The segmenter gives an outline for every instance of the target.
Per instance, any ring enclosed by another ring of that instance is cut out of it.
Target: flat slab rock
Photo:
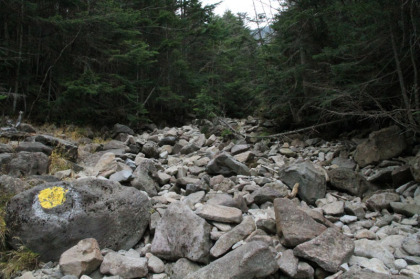
[[[215,261],[193,273],[188,275],[185,279],[245,279],[250,279],[264,277],[274,273],[278,270],[278,266],[274,256],[267,244],[259,241],[253,241],[242,246],[232,251]]]
[[[225,253],[236,243],[242,240],[256,229],[255,220],[250,216],[246,216],[241,223],[226,233],[221,236],[216,242],[210,251],[211,255],[215,257],[218,257]]]
[[[320,224],[313,219],[290,200],[286,198],[280,199],[274,199],[274,208],[276,219],[277,232],[279,236],[283,235],[285,242],[286,246],[293,247],[302,243],[310,240],[316,237],[322,233],[326,228],[326,226]]]
[[[337,272],[342,264],[347,261],[353,253],[355,245],[352,240],[344,235],[336,229],[332,228],[328,228],[321,234],[317,237],[309,241],[299,245],[294,248],[294,255],[311,261],[316,263],[325,270],[331,272]]]
[[[245,175],[250,175],[250,172],[248,167],[244,164],[236,160],[230,155],[226,153],[221,153],[211,160],[207,165],[206,169],[209,174],[217,174],[228,175],[232,174]]]
[[[128,255],[123,255],[116,252],[111,251],[106,254],[102,263],[100,267],[100,273],[105,274],[117,275],[127,279],[134,278],[143,277],[148,274],[147,259]]]
[[[339,276],[337,279],[410,279],[411,277],[404,276],[400,275],[388,275],[379,273],[375,273],[371,271],[367,270],[362,270],[358,268],[354,269],[352,269]]]
[[[201,217],[207,220],[209,220],[228,223],[240,223],[242,220],[242,211],[239,209],[232,207],[230,207],[219,205],[206,204],[196,210],[196,214]]]
[[[399,202],[391,202],[390,205],[394,212],[403,214],[410,217],[417,214],[418,215],[420,215],[420,205],[416,204],[411,204]]]

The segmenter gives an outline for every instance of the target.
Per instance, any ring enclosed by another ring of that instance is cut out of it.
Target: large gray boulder
[[[151,204],[147,196],[136,189],[131,187],[125,187],[115,182],[90,178],[78,180],[71,182],[59,182],[42,184],[19,194],[12,198],[7,207],[6,221],[10,232],[9,239],[11,245],[16,248],[23,244],[33,251],[40,254],[42,261],[57,260],[64,251],[73,246],[82,239],[89,238],[95,238],[101,247],[106,247],[114,250],[131,248],[140,240],[149,224]]]
[[[7,173],[12,176],[18,177],[22,176],[37,175],[42,175],[48,173],[49,159],[47,155],[41,152],[20,152],[12,155],[10,160],[5,167]]]
[[[370,164],[379,162],[382,160],[390,159],[399,155],[406,149],[407,145],[406,141],[401,130],[398,126],[391,126],[371,133],[368,139],[358,145],[355,152],[354,156],[354,160],[358,163],[360,167],[364,167]]]
[[[390,205],[394,212],[398,213],[403,214],[410,217],[414,215],[420,215],[420,205],[418,204],[412,204],[400,202],[391,202]]]
[[[289,247],[293,247],[316,237],[326,230],[326,226],[320,224],[313,219],[290,200],[285,198],[274,199],[274,209],[276,221],[277,232],[279,236],[283,236],[285,241],[285,245]]]
[[[348,168],[340,167],[341,168],[332,169],[328,171],[328,175],[330,180],[330,184],[335,188],[341,191],[347,192],[353,195],[357,196],[362,197],[365,192],[369,190],[370,184],[363,176]]]
[[[310,162],[306,161],[301,163],[294,164],[285,168],[280,171],[280,180],[286,184],[291,190],[295,184],[299,182],[298,196],[306,202],[311,204],[315,204],[316,199],[324,198],[326,193],[326,180],[325,175],[322,171],[318,169]]]
[[[15,149],[16,152],[26,151],[27,152],[42,152],[49,156],[50,155],[52,154],[53,149],[50,147],[45,145],[45,144],[38,142],[20,142],[18,146]]]
[[[176,260],[180,258],[186,258],[192,261],[205,263],[209,263],[210,250],[212,243],[210,237],[211,226],[202,218],[196,215],[189,207],[189,206],[180,202],[176,202],[171,204],[166,210],[155,230],[155,235],[152,243],[151,252],[158,257],[169,260]]]
[[[420,182],[420,153],[418,153],[416,157],[415,157],[409,162],[410,164],[410,169],[415,181],[418,182]]]
[[[157,169],[153,161],[149,159],[143,159],[133,173],[132,175],[133,179],[131,182],[131,186],[143,191],[147,192],[150,197],[156,196],[159,188],[159,184],[155,181],[155,177],[157,180]]]
[[[74,161],[77,159],[78,153],[78,147],[75,143],[59,138],[47,135],[38,135],[33,138],[34,142],[39,142],[45,144],[45,145],[53,147],[59,150],[62,155],[71,160]]]
[[[129,127],[125,125],[116,123],[114,126],[112,132],[113,135],[112,136],[113,138],[119,134],[122,133],[130,135],[134,135],[135,134],[133,130]]]
[[[207,165],[206,170],[209,174],[216,174],[229,175],[233,174],[242,175],[250,175],[250,173],[249,169],[245,164],[241,163],[233,158],[232,156],[226,153],[221,153],[213,158]]]
[[[355,245],[352,240],[341,233],[335,228],[329,228],[317,237],[309,241],[299,245],[294,248],[294,255],[311,261],[316,263],[325,270],[331,272],[337,272],[342,264],[350,259],[353,253]]]
[[[265,243],[257,241],[253,241],[242,246],[230,252],[223,257],[215,261],[193,273],[188,275],[185,279],[249,279],[265,277],[276,272],[279,267],[271,250]]]
[[[13,196],[30,188],[30,185],[21,179],[6,175],[1,175],[0,178],[0,194],[3,201],[3,199],[7,200],[9,198],[13,197]]]
[[[0,143],[0,153],[11,153],[13,152],[13,148],[10,145],[6,144]]]
[[[159,147],[157,143],[152,141],[149,141],[145,143],[142,148],[142,153],[144,153],[147,158],[159,158]]]

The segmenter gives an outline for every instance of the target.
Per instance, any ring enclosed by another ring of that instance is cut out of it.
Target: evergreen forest
[[[227,12],[221,17],[214,13],[215,5],[204,5],[198,0],[63,0],[59,1],[33,0],[0,0],[0,106],[3,116],[15,116],[19,110],[24,111],[25,117],[35,122],[47,122],[104,125],[119,123],[128,124],[135,128],[150,121],[158,123],[179,124],[189,118],[210,118],[214,116],[244,117],[248,115],[258,115],[276,120],[279,129],[309,125],[340,119],[398,124],[407,131],[420,132],[419,72],[420,68],[420,0],[283,0],[271,27],[272,32],[263,35],[261,30],[253,30],[246,24],[248,15]]]

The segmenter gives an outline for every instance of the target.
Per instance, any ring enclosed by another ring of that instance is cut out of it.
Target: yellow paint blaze
[[[41,191],[38,195],[38,197],[40,204],[43,208],[50,209],[62,204],[66,201],[66,193],[69,191],[61,187],[54,186],[54,187],[47,188]]]

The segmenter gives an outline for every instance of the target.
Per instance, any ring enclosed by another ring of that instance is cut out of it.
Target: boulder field
[[[286,138],[255,138],[263,129],[263,122],[251,117],[242,120],[223,119],[227,127],[207,121],[197,121],[183,127],[158,129],[154,127],[137,135],[130,127],[118,124],[107,133],[112,139],[98,143],[87,137],[74,140],[38,132],[7,131],[7,142],[0,144],[0,191],[3,197],[10,197],[6,210],[7,238],[9,246],[16,249],[22,244],[39,255],[42,262],[37,270],[23,270],[14,278],[27,279],[86,279],[113,278],[183,279],[304,278],[420,278],[420,191],[418,146],[411,146],[397,125],[372,132],[367,138],[345,138],[329,141],[303,135],[293,135]],[[234,127],[237,139],[222,137],[222,131]],[[58,153],[65,167],[58,169],[53,165]],[[0,137],[6,137],[0,130]]]

